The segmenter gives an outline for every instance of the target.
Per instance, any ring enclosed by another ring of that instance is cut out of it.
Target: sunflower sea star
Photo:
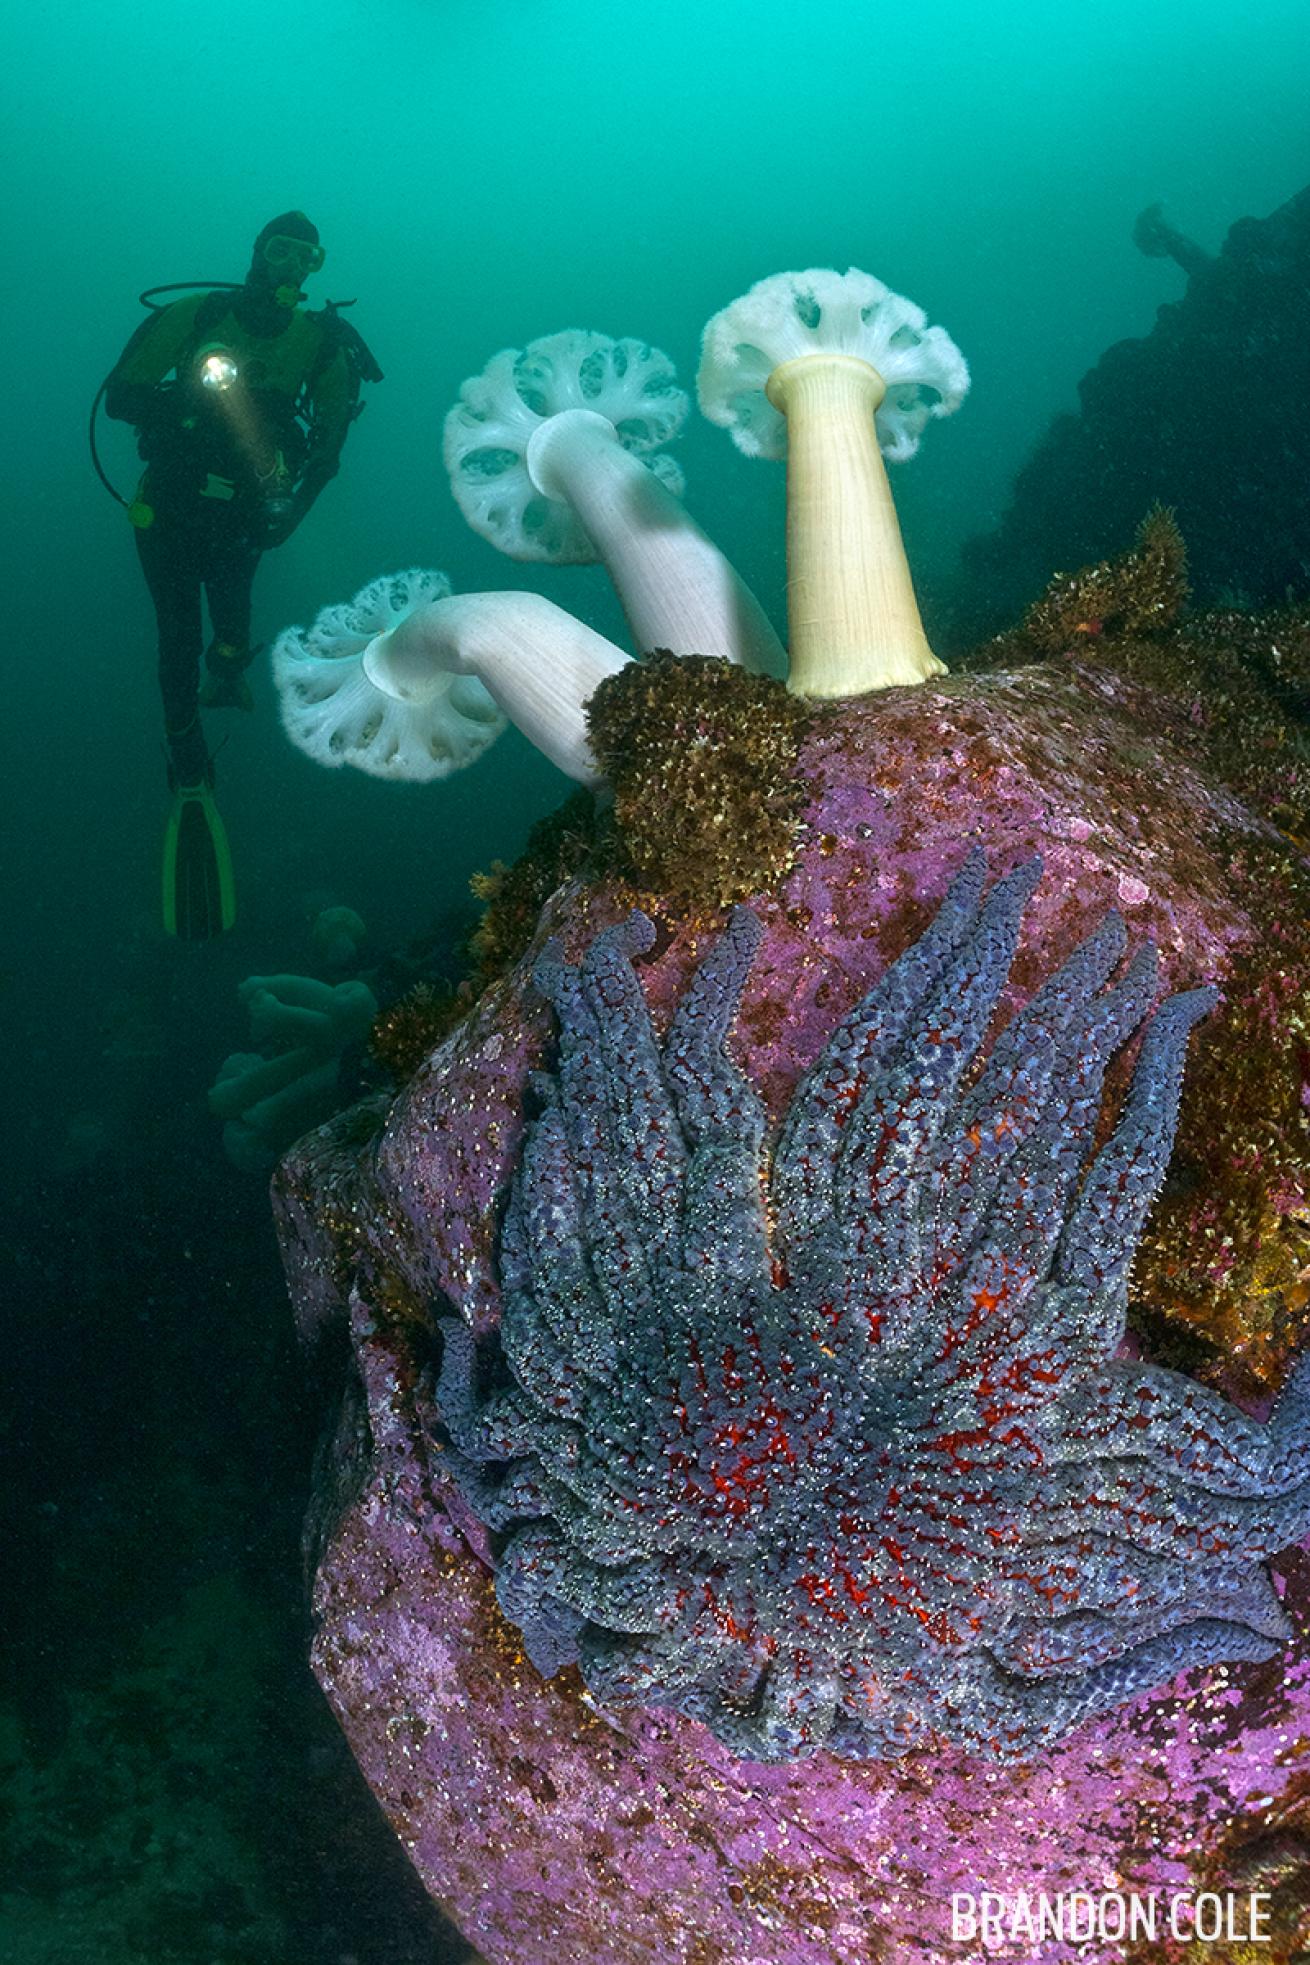
[[[543,1108],[529,1128],[502,1230],[503,1321],[486,1356],[462,1320],[446,1318],[438,1403],[460,1485],[499,1540],[497,1595],[543,1673],[576,1661],[596,1701],[666,1706],[700,1719],[738,1756],[769,1762],[825,1749],[850,1757],[896,1756],[936,1735],[1001,1759],[1027,1756],[1091,1715],[1209,1662],[1267,1659],[1290,1633],[1263,1560],[1310,1530],[1310,1359],[1298,1367],[1266,1425],[1178,1373],[1119,1357],[1131,1256],[1171,1152],[1188,1032],[1216,1001],[1210,989],[1169,997],[1146,1024],[1135,1074],[1112,1137],[1091,1156],[1107,1060],[1145,1020],[1157,985],[1154,950],[1142,949],[1114,981],[1126,935],[1112,914],[1052,977],[975,1065],[1014,956],[1022,909],[1042,869],[1036,860],[985,891],[983,854],[974,853],[929,928],[843,1021],[797,1091],[771,1158],[762,1103],[724,1046],[761,932],[744,907],[694,976],[660,1045],[631,962],[654,937],[640,912],[599,936],[576,968],[551,944],[535,974],[560,1019],[559,1066],[536,1081]]]

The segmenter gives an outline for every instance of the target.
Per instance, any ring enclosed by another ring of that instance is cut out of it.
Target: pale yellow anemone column
[[[787,536],[790,687],[799,694],[823,697],[844,696],[868,689],[921,681],[945,668],[929,647],[921,622],[886,470],[874,433],[874,414],[886,395],[886,384],[875,368],[854,356],[806,355],[781,364],[768,378],[766,397],[787,419]]]
[[[968,368],[942,329],[928,326],[921,310],[864,273],[817,270],[766,279],[712,320],[706,330],[700,378],[700,404],[710,419],[728,427],[743,452],[788,459],[787,542],[791,690],[812,697],[847,697],[890,686],[918,683],[945,671],[925,637],[883,459],[912,457],[926,421],[956,409],[968,386]]]

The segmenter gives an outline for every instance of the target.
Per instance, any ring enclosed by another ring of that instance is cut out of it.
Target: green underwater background
[[[344,299],[383,368],[333,481],[291,543],[265,559],[254,590],[257,641],[403,566],[439,567],[459,591],[533,587],[621,643],[625,626],[602,569],[518,567],[467,530],[440,465],[440,425],[462,382],[498,350],[571,325],[653,342],[692,388],[703,322],[758,278],[788,268],[859,265],[922,305],[967,355],[973,390],[892,481],[930,639],[960,604],[962,545],[1000,523],[1016,473],[1101,354],[1182,293],[1181,271],[1132,247],[1134,217],[1158,199],[1178,228],[1213,252],[1234,220],[1275,210],[1310,181],[1310,32],[1303,0],[1050,6],[960,0],[916,8],[555,4],[542,0],[348,0],[4,8],[5,469],[0,489],[7,636],[0,975],[9,1098],[0,1220],[7,1260],[0,1437],[13,1562],[5,1643],[17,1663],[0,1698],[0,1958],[5,1964],[398,1965],[472,1958],[427,1903],[363,1786],[308,1674],[298,1537],[317,1417],[301,1384],[262,1179],[228,1164],[204,1095],[225,1055],[249,1043],[236,989],[245,976],[306,969],[314,915],[336,903],[361,913],[374,960],[424,934],[449,955],[474,920],[470,876],[515,854],[569,787],[512,729],[467,774],[422,787],[321,770],[284,739],[265,661],[252,670],[256,716],[208,720],[237,878],[237,926],[224,940],[195,948],[163,937],[157,863],[167,801],[151,612],[125,520],[91,472],[85,424],[97,388],[141,316],[137,292],[165,282],[240,280],[265,219],[294,205],[311,215],[328,251],[308,304]],[[748,461],[694,413],[678,445],[690,509],[784,625],[783,469]],[[127,498],[140,468],[127,427],[100,419],[96,440],[108,475]],[[1224,465],[1224,377],[1214,377],[1215,471]]]

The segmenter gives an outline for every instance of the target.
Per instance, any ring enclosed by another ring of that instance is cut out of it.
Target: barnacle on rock
[[[771,1158],[763,1104],[725,1047],[761,930],[744,907],[699,967],[660,1044],[631,962],[655,933],[641,913],[599,936],[576,969],[550,944],[535,973],[560,1018],[560,1062],[542,1078],[501,1232],[502,1322],[482,1356],[465,1321],[445,1318],[437,1401],[455,1473],[476,1513],[499,1535],[497,1597],[542,1672],[576,1663],[600,1704],[660,1704],[701,1719],[739,1756],[772,1761],[825,1748],[854,1758],[898,1755],[938,1734],[999,1759],[1029,1754],[1090,1716],[1204,1663],[1271,1658],[1290,1631],[1263,1561],[1310,1528],[1310,1367],[1297,1369],[1265,1425],[1175,1372],[1120,1357],[1129,1265],[1170,1154],[1189,1029],[1215,1001],[1206,989],[1168,998],[1146,1024],[1136,1071],[1112,1133],[1094,1150],[1108,1060],[1146,1018],[1157,985],[1154,950],[1142,949],[1116,980],[1126,934],[1113,914],[1043,986],[974,1069],[1011,966],[1036,861],[984,891],[983,856],[975,851],[928,929],[845,1018],[797,1091]]]
[[[630,665],[601,684],[589,705],[588,728],[592,749],[614,792],[614,817],[625,871],[638,887],[705,906],[722,907],[775,885],[793,864],[805,792],[795,769],[810,711],[779,682],[718,658],[655,652],[647,661]]]
[[[1082,637],[1110,633],[1131,636],[1152,635],[1168,628],[1180,613],[1187,599],[1186,549],[1172,511],[1157,503],[1145,516],[1130,551],[1069,575],[1057,572],[1045,592],[1024,617],[1022,634],[1044,653],[1059,653]]]

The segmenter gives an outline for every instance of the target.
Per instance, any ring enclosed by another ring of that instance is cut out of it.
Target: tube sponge
[[[267,1171],[303,1133],[332,1116],[338,1105],[338,1066],[343,1052],[366,1037],[378,1013],[378,1003],[367,985],[354,980],[333,986],[313,978],[282,975],[247,978],[237,992],[248,1016],[252,1041],[261,1048],[257,1052],[233,1054],[223,1061],[207,1099],[212,1113],[224,1121],[223,1143],[228,1159],[245,1170]]]
[[[923,309],[861,270],[812,269],[769,276],[711,319],[704,331],[698,386],[700,407],[710,421],[729,429],[738,448],[747,455],[781,459],[787,452],[787,420],[764,394],[770,374],[783,363],[811,354],[847,354],[870,364],[886,384],[886,394],[874,415],[878,444],[885,458],[902,461],[914,455],[928,419],[951,414],[961,403],[970,383],[965,359],[943,328],[928,325]]]
[[[286,731],[294,744],[317,762],[330,766],[350,765],[385,779],[419,781],[437,780],[473,762],[503,730],[506,720],[480,681],[471,676],[433,670],[422,701],[395,699],[365,674],[363,655],[369,644],[420,607],[451,594],[450,583],[441,573],[412,569],[372,581],[349,603],[325,607],[311,627],[286,629],[276,641],[271,659]]]
[[[529,448],[536,433],[553,418],[571,411],[586,411],[608,421],[621,447],[641,461],[671,493],[682,495],[683,479],[677,464],[659,449],[679,432],[690,406],[686,393],[677,386],[672,362],[658,350],[632,338],[613,340],[593,331],[566,330],[494,355],[481,374],[466,381],[445,423],[444,454],[454,496],[471,528],[516,560],[590,564],[600,555],[572,504],[540,487],[529,468]]]
[[[310,939],[316,957],[325,968],[339,972],[356,966],[361,948],[366,938],[366,929],[363,920],[355,910],[343,905],[333,905],[319,910],[311,926]]]

